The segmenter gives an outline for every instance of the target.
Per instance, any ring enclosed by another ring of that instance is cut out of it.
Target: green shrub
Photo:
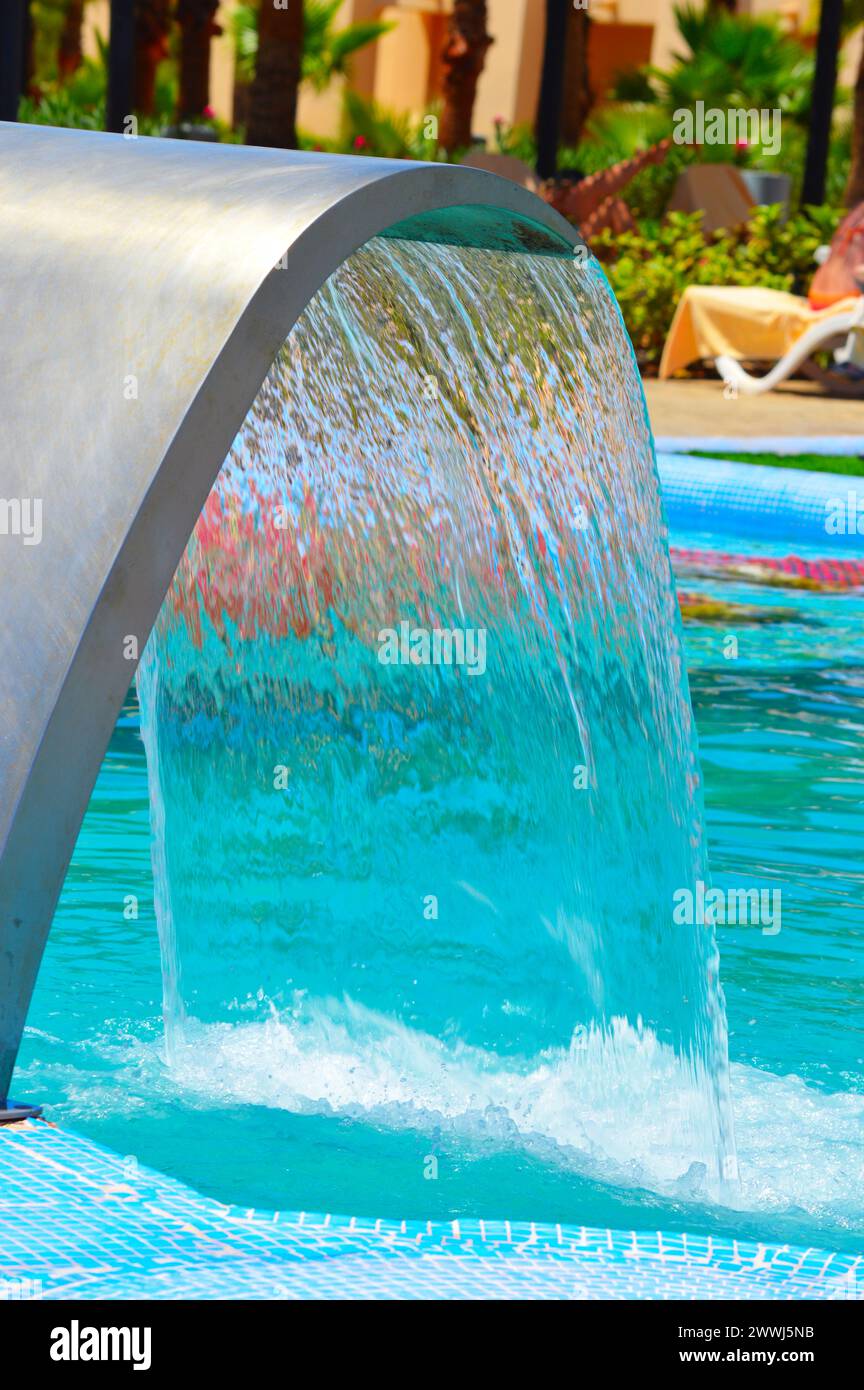
[[[615,72],[607,95],[614,101],[629,103],[656,103],[657,96],[650,80],[650,73],[643,67],[628,67]]]
[[[371,101],[366,101],[356,92],[346,89],[344,97],[342,139],[334,145],[353,154],[416,159],[433,161],[443,157],[438,151],[437,142],[426,133],[428,116],[438,115],[435,107],[419,118],[386,109]],[[327,142],[332,149],[335,142]]]
[[[697,100],[722,109],[781,109],[785,122],[808,126],[814,67],[814,54],[798,40],[784,34],[777,19],[769,15],[735,15],[716,5],[682,4],[673,11],[679,35],[685,42],[687,50],[674,54],[670,68],[650,71],[661,102],[670,113],[683,108],[693,108]],[[706,155],[713,153],[709,146]]]
[[[105,129],[108,48],[104,39],[97,34],[98,57],[86,57],[73,74],[62,83],[51,80],[41,85],[36,96],[23,97],[19,104],[18,118],[21,122],[90,130]],[[152,116],[138,115],[138,133],[142,135],[157,135],[173,121],[177,94],[177,62],[169,57],[158,64],[155,91],[155,110]],[[220,126],[220,132],[224,139],[224,129]]]
[[[494,152],[518,158],[532,168],[536,165],[537,151],[535,134],[531,126],[527,124],[508,125],[502,118],[496,118],[495,123]]]
[[[831,239],[844,212],[832,207],[808,208],[784,221],[779,206],[757,208],[746,225],[732,231],[704,232],[701,213],[671,213],[661,222],[646,223],[640,232],[619,234],[604,232],[594,240],[593,248],[604,265],[641,364],[657,364],[677,305],[687,285],[757,286],[804,294],[815,271],[814,252]]]
[[[560,168],[577,168],[584,175],[591,175],[628,159],[670,135],[671,124],[666,113],[655,105],[643,102],[628,102],[602,108],[591,115],[586,125],[583,138],[576,149],[562,148],[559,157]],[[627,205],[637,221],[647,218],[659,219],[665,211],[681,171],[698,158],[698,152],[686,145],[673,145],[662,163],[648,166],[624,187],[619,196]]]
[[[72,99],[68,91],[61,88],[54,92],[44,93],[37,101],[25,96],[19,103],[18,120],[26,124],[42,124],[57,127],[68,127],[91,130],[103,130],[105,123],[105,104],[103,98],[91,105],[85,105]]]

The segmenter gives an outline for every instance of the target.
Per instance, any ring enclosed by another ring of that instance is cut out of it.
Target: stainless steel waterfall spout
[[[230,445],[285,338],[312,295],[347,256],[372,236],[393,228],[410,239],[471,242],[570,255],[581,244],[573,228],[533,195],[486,172],[449,166],[197,144],[0,124],[0,1097],[6,1094],[49,924],[91,790],[134,666],[134,650],[142,651],[187,540]]]

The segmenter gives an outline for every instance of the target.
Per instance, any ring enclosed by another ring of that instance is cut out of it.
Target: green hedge
[[[814,256],[817,247],[831,240],[844,210],[830,207],[809,207],[783,221],[779,206],[757,208],[746,225],[733,231],[704,232],[701,213],[671,213],[660,223],[646,223],[640,232],[617,234],[604,231],[591,244],[604,266],[619,303],[641,365],[658,363],[667,333],[681,294],[688,285],[758,286],[805,294],[816,268]]]

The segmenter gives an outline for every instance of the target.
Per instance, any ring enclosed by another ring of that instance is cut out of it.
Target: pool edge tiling
[[[853,475],[771,467],[725,459],[719,450],[715,458],[695,457],[684,451],[657,448],[656,455],[664,506],[670,526],[686,530],[695,528],[758,538],[821,546],[831,554],[841,550],[864,553],[864,534],[850,529],[830,531],[826,523],[831,508],[852,498],[857,511],[864,511],[864,478]]]
[[[0,1299],[31,1297],[50,1299],[536,1299],[689,1300],[693,1299],[814,1300],[861,1299],[864,1294],[864,1256],[687,1234],[487,1221],[421,1222],[251,1211],[223,1205],[84,1138],[41,1121],[28,1121],[0,1128]]]
[[[735,453],[743,449],[752,454],[777,455],[792,455],[806,453],[814,455],[859,456],[864,452],[864,435],[784,435],[756,436],[749,434],[719,436],[666,436],[655,434],[655,448],[658,453],[689,454],[693,451],[711,451],[720,459],[728,452]]]

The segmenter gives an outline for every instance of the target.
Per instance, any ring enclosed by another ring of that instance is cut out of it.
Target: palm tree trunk
[[[580,143],[584,126],[594,103],[594,95],[591,88],[590,75],[589,48],[591,19],[587,5],[583,8],[571,9],[568,16],[564,74],[563,118],[559,134],[561,141],[575,148]]]
[[[447,37],[442,57],[444,68],[443,88],[444,106],[440,125],[439,144],[449,153],[470,146],[472,137],[472,120],[478,80],[484,68],[487,51],[493,41],[487,30],[487,0],[455,0],[448,27]]]
[[[60,77],[65,79],[75,72],[82,62],[82,29],[84,0],[67,0],[67,4],[60,36],[58,54],[58,66]]]
[[[622,218],[627,216],[626,207],[617,196],[628,183],[647,167],[662,163],[667,157],[672,145],[671,138],[666,139],[631,158],[587,177],[576,183],[561,182],[547,185],[541,194],[547,202],[564,216],[577,224],[586,238],[608,225],[616,225],[623,230]]]
[[[219,0],[178,0],[177,17],[181,33],[178,115],[181,120],[194,119],[201,116],[209,103],[210,38],[222,31],[214,22]],[[265,0],[263,9],[268,8]]]
[[[297,144],[296,119],[297,100],[302,66],[303,40],[303,0],[282,0],[281,8],[275,8],[274,0],[262,0],[259,18],[259,35],[256,71],[249,98],[249,121],[246,136],[248,144],[279,148],[295,148]]]
[[[155,87],[158,64],[167,56],[171,16],[171,0],[136,0],[135,19],[135,52],[134,109],[148,115],[153,113],[155,105]]]
[[[845,202],[847,207],[852,208],[864,201],[864,41],[862,48],[854,91],[853,121],[852,130],[852,153],[850,170],[845,190]]]

